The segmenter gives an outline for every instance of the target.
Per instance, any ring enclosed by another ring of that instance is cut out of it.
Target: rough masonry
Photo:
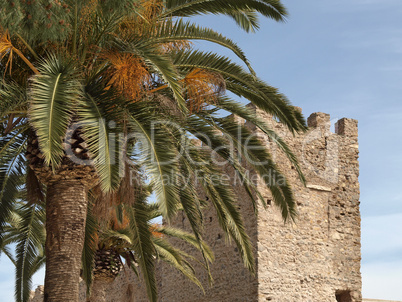
[[[297,156],[308,183],[304,187],[298,178],[295,168],[276,146],[258,129],[245,122],[256,135],[268,145],[278,165],[290,182],[296,198],[299,214],[295,223],[284,223],[270,193],[259,180],[259,186],[267,206],[265,210],[260,204],[258,218],[254,214],[249,197],[239,183],[233,185],[238,197],[238,205],[241,210],[248,233],[253,243],[256,262],[256,273],[253,277],[245,268],[234,244],[228,245],[212,208],[204,211],[205,231],[205,238],[215,252],[216,260],[211,266],[214,284],[209,288],[207,275],[201,266],[196,265],[197,275],[204,285],[206,295],[197,287],[182,276],[163,264],[159,264],[158,279],[160,301],[169,302],[243,301],[252,302],[276,301],[281,302],[362,302],[360,264],[361,258],[359,196],[358,129],[356,120],[345,118],[339,120],[335,125],[335,134],[330,131],[330,115],[323,113],[312,113],[308,119],[309,132],[302,134],[292,135],[285,126],[266,114],[249,105],[256,114],[261,116],[286,142]],[[115,281],[110,291],[110,301],[147,301],[143,286],[135,276],[125,273]],[[180,214],[173,224],[190,230],[184,215]],[[188,252],[195,252],[178,242],[173,242]],[[226,171],[234,180],[234,172],[226,166]],[[233,117],[239,123],[245,123],[240,119]]]

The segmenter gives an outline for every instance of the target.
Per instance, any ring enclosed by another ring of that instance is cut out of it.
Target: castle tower
[[[294,136],[286,128],[271,117],[250,106],[259,115],[283,138],[298,158],[307,181],[306,188],[299,181],[296,170],[282,153],[259,129],[250,129],[270,146],[275,161],[290,182],[297,202],[299,216],[294,224],[284,224],[278,209],[274,206],[271,194],[260,182],[261,191],[267,204],[267,210],[260,206],[258,218],[254,215],[250,199],[239,184],[234,184],[235,190],[247,230],[253,244],[256,263],[256,275],[252,276],[244,267],[235,245],[228,246],[218,223],[214,209],[207,209],[204,213],[205,229],[205,239],[215,252],[216,260],[211,266],[214,283],[212,289],[208,284],[208,279],[202,267],[197,267],[197,274],[204,285],[206,292],[205,296],[200,289],[169,268],[162,265],[159,295],[161,301],[172,302],[242,301],[253,302],[273,301],[308,302],[361,302],[361,298],[359,184],[357,120],[343,118],[335,124],[335,133],[330,132],[330,115],[323,113],[313,113],[308,119],[309,132]],[[184,214],[173,223],[189,230]],[[226,168],[226,172],[234,178],[234,175],[230,168]]]

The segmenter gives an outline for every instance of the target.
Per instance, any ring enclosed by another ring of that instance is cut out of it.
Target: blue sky
[[[233,39],[244,49],[258,75],[267,82],[281,90],[297,106],[302,107],[306,117],[313,112],[329,112],[332,119],[346,117],[359,119],[360,167],[362,230],[362,254],[363,297],[402,301],[402,199],[401,182],[402,160],[401,154],[402,142],[402,82],[402,0],[283,0],[290,13],[287,23],[278,24],[268,20],[261,21],[261,30],[255,34],[244,34],[239,32],[230,20],[220,17],[203,17],[203,24],[214,27]],[[3,256],[0,263],[0,301],[13,301],[13,267]],[[34,280],[34,284],[43,284],[43,271]],[[220,52],[232,56],[228,51]]]

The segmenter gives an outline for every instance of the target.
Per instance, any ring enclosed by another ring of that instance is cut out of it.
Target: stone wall
[[[270,147],[274,159],[291,184],[297,202],[298,216],[295,223],[284,223],[270,193],[258,179],[258,185],[266,203],[266,210],[260,204],[258,219],[254,213],[250,199],[240,184],[233,183],[248,234],[253,244],[256,267],[256,273],[253,277],[244,267],[235,244],[229,244],[219,226],[214,209],[209,208],[204,211],[205,232],[204,237],[214,251],[216,259],[211,266],[212,275],[214,279],[213,287],[209,286],[208,277],[201,265],[195,264],[197,275],[204,286],[205,293],[178,273],[163,264],[158,264],[158,284],[160,301],[169,302],[245,301],[250,302],[274,301],[283,302],[289,301],[294,302],[361,302],[361,298],[359,186],[358,179],[359,171],[358,156],[357,121],[350,119],[342,119],[337,122],[334,134],[330,130],[330,115],[322,113],[314,113],[308,119],[309,131],[301,135],[292,135],[282,124],[278,123],[271,117],[250,106],[260,116],[284,139],[297,156],[308,183],[304,187],[298,178],[295,168],[274,143],[259,130],[246,122],[246,126]],[[131,272],[118,277],[111,288],[109,301],[147,301],[144,287]],[[181,213],[172,224],[190,230],[186,217]],[[200,255],[191,248],[179,242],[173,243],[200,258]],[[235,179],[233,171],[228,167],[224,167],[228,175]],[[209,198],[205,194],[199,191],[200,197]],[[251,176],[256,174],[250,169]]]
[[[259,130],[251,128],[271,149],[275,160],[290,182],[297,201],[299,215],[295,223],[284,223],[270,193],[260,181],[259,186],[267,204],[266,210],[260,205],[258,220],[254,214],[249,197],[240,185],[235,185],[235,189],[248,232],[254,245],[257,273],[254,277],[244,268],[235,245],[228,246],[220,229],[213,209],[207,209],[204,214],[206,230],[204,236],[215,252],[216,259],[211,267],[214,280],[213,287],[209,287],[206,274],[200,266],[197,271],[205,288],[206,294],[182,277],[167,268],[163,268],[162,278],[161,301],[280,301],[327,302],[344,301],[361,302],[360,247],[360,224],[359,203],[357,121],[350,119],[342,119],[337,122],[334,134],[330,130],[330,115],[322,113],[313,113],[308,120],[310,129],[306,134],[293,136],[284,126],[265,114],[258,112],[288,144],[297,156],[307,180],[307,187],[303,186],[299,180],[295,168],[276,146]],[[188,229],[186,218],[182,215],[174,224]],[[228,175],[233,176],[233,171],[226,167]]]

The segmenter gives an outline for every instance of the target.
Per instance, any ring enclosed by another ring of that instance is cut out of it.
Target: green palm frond
[[[202,40],[214,43],[227,48],[230,50],[246,64],[252,74],[255,75],[254,71],[251,66],[246,56],[239,46],[230,39],[215,31],[209,28],[202,27],[198,26],[191,22],[180,19],[176,21],[169,20],[156,24],[155,32],[151,32],[145,45],[154,45],[182,40]]]
[[[155,261],[154,257],[155,253],[155,248],[152,242],[152,234],[150,230],[149,219],[147,208],[145,202],[141,200],[137,200],[132,207],[127,207],[127,214],[129,218],[130,229],[132,230],[133,234],[132,243],[133,241],[132,248],[137,256],[136,259],[141,269],[141,274],[145,282],[149,300],[153,302],[157,302],[157,295],[155,273]]]
[[[229,17],[233,19],[241,28],[247,32],[254,32],[259,29],[259,21],[258,16],[256,12],[251,10],[243,10],[239,11],[233,11],[233,12],[229,14]]]
[[[40,148],[44,155],[45,163],[54,169],[58,167],[64,154],[62,142],[73,115],[76,105],[82,94],[82,86],[72,62],[52,55],[48,59],[43,61],[39,67],[40,74],[36,75],[32,78],[29,96],[30,107],[29,110],[30,123],[35,128],[39,143]]]
[[[127,0],[123,1],[101,1],[97,3],[97,9],[102,15],[106,15],[107,16],[112,14],[119,15],[125,15],[134,14],[135,11],[138,10],[138,0]],[[94,2],[91,2],[87,1],[87,2],[92,3]]]
[[[199,244],[197,239],[194,235],[194,234],[184,231],[178,228],[174,228],[165,226],[161,226],[161,227],[155,229],[155,231],[162,234],[172,238],[176,238],[182,240],[182,241],[187,243],[198,249],[199,249]],[[203,241],[201,241],[202,249],[205,253],[209,262],[211,262],[214,261],[214,255],[212,251],[208,245]]]
[[[15,297],[17,302],[28,302],[32,288],[32,276],[45,264],[45,255],[44,251],[45,239],[45,216],[43,204],[26,204],[24,201],[24,195],[22,199],[13,205],[12,212],[8,219],[3,235],[2,250],[8,256],[15,266]],[[10,248],[15,249],[15,252],[11,252]]]
[[[231,239],[233,239],[236,244],[244,263],[245,266],[253,275],[255,271],[255,266],[252,245],[249,236],[247,235],[241,215],[238,209],[238,205],[230,184],[226,184],[222,182],[215,183],[213,179],[209,176],[214,175],[219,176],[220,172],[214,170],[215,174],[203,175],[202,181],[202,185],[206,193],[210,198],[211,202],[215,208],[220,226],[229,237]]]
[[[123,242],[122,246],[131,245],[133,244],[132,235],[132,233],[127,229],[118,230],[106,229],[108,230],[102,232],[100,242],[101,244],[105,244],[109,241],[113,242],[113,247],[117,247],[119,245],[115,243],[120,241]]]
[[[22,187],[24,179],[24,171],[25,161],[22,154],[25,150],[26,144],[26,138],[19,132],[17,132],[5,137],[0,137],[0,246],[2,246],[3,232],[7,220],[12,211],[14,205],[20,197],[19,192]]]
[[[45,229],[44,225],[45,221],[45,209],[40,205],[34,204],[32,205],[25,205],[17,209],[20,216],[20,222],[18,230],[19,234],[16,249],[16,281],[15,294],[17,302],[28,302],[32,286],[32,276],[44,263],[44,255]]]
[[[15,263],[16,265],[14,256],[13,254],[9,247],[6,245],[0,248],[0,257],[2,252],[3,253],[4,253],[15,266]]]
[[[177,177],[179,171],[179,167],[176,159],[177,153],[171,140],[170,135],[164,128],[163,122],[159,123],[154,117],[149,107],[143,104],[136,103],[128,106],[128,117],[130,125],[136,135],[137,145],[139,156],[139,160],[145,171],[150,177],[152,189],[156,196],[157,200],[160,205],[160,209],[164,217],[168,219],[174,216],[177,211],[179,203],[179,189]]]
[[[104,192],[108,192],[117,188],[120,182],[120,177],[123,171],[123,167],[120,160],[123,144],[122,130],[120,122],[121,116],[117,110],[117,108],[113,108],[118,100],[116,93],[112,91],[107,91],[96,85],[88,85],[83,99],[80,101],[77,114],[80,119],[80,124],[89,150],[92,154],[94,164],[101,182],[101,187]]]
[[[174,54],[175,58],[175,64],[182,72],[187,73],[194,68],[200,68],[221,74],[226,82],[226,89],[231,92],[239,96],[245,97],[259,108],[276,117],[292,131],[306,131],[305,121],[300,113],[291,105],[286,97],[278,92],[278,90],[264,83],[245,71],[242,67],[230,61],[230,59],[210,52],[205,53],[201,51],[183,50]]]
[[[198,242],[202,240],[201,234],[202,226],[201,206],[196,192],[194,188],[195,180],[200,181],[203,186],[204,190],[209,197],[217,212],[221,226],[228,237],[234,239],[239,249],[245,264],[251,271],[254,269],[254,264],[250,240],[245,232],[241,216],[235,205],[235,197],[229,184],[215,184],[212,178],[222,176],[222,172],[217,171],[211,161],[211,152],[194,148],[187,148],[191,153],[191,158],[193,161],[186,159],[186,156],[180,158],[181,162],[181,167],[188,170],[183,172],[189,181],[181,184],[180,198],[180,202],[187,217]],[[190,115],[183,124],[183,128],[202,140],[208,143],[207,137],[211,140],[218,138],[213,128],[196,117]],[[221,143],[211,147],[220,147],[216,150],[227,150],[227,141],[218,141]],[[195,170],[197,173],[197,179],[193,179]],[[204,254],[205,264],[209,264]],[[228,154],[229,163],[233,161]],[[199,127],[204,124],[204,128]],[[202,253],[202,245],[200,249]]]
[[[237,208],[235,195],[234,195],[230,185],[220,182],[215,182],[214,179],[223,179],[223,172],[218,171],[211,162],[211,153],[191,148],[189,149],[193,151],[191,159],[197,159],[199,164],[194,166],[188,159],[184,164],[190,169],[197,172],[197,182],[200,182],[205,192],[211,200],[210,202],[215,207],[220,225],[229,238],[233,239],[237,245],[245,265],[252,273],[254,270],[254,264],[251,243],[245,231],[243,222],[240,214]],[[201,224],[198,220],[200,208],[193,206],[197,204],[198,198],[195,194],[189,194],[188,190],[192,188],[191,182],[187,182],[181,191],[181,202],[197,240],[200,242],[199,231]],[[198,123],[191,124],[190,120],[196,122],[195,118],[189,117],[186,121],[187,128],[185,129],[193,133],[195,136],[199,135],[201,140],[207,138],[202,134],[207,134],[206,132],[199,132]],[[217,136],[212,133],[208,133],[209,138],[213,140]],[[210,127],[206,128],[210,130],[214,130]],[[201,245],[199,249],[203,252]],[[209,261],[205,261],[207,265]]]
[[[203,224],[202,205],[197,193],[196,187],[197,183],[197,170],[201,168],[199,166],[195,166],[191,159],[197,159],[200,163],[199,159],[200,155],[192,145],[188,150],[190,157],[181,156],[180,161],[181,170],[180,179],[181,179],[180,184],[181,188],[180,193],[180,201],[183,212],[186,216],[196,241],[196,248],[200,250],[208,276],[210,284],[212,284],[213,280],[210,270],[209,262],[213,262],[213,255],[208,251],[203,242]],[[178,148],[183,147],[179,144],[184,141],[176,137]],[[191,145],[191,141],[187,140],[186,147]],[[205,159],[200,159],[204,162],[208,161]]]
[[[267,125],[265,121],[256,115],[254,111],[234,101],[228,97],[220,97],[215,104],[218,107],[234,114],[253,124],[266,134],[271,141],[277,145],[280,150],[284,153],[295,168],[299,176],[301,182],[305,185],[305,179],[297,159],[293,152],[289,147],[278,134]]]
[[[287,13],[283,5],[278,0],[246,0],[242,1],[234,0],[166,0],[166,11],[162,14],[161,18],[170,16],[187,17],[204,14],[221,14],[233,17],[239,26],[248,32],[252,28],[256,28],[254,18],[246,18],[240,19],[238,16],[238,12],[247,12],[252,11],[257,12],[266,17],[279,21],[283,21]]]
[[[205,119],[210,119],[210,124],[217,126],[219,130],[221,130],[230,137],[231,142],[233,142],[239,153],[244,159],[261,177],[273,195],[275,203],[279,206],[284,220],[293,219],[297,216],[296,208],[296,204],[291,190],[290,190],[288,182],[285,177],[276,166],[271,157],[268,150],[262,141],[246,127],[243,125],[238,125],[229,118],[216,118],[212,120],[208,116],[204,116]],[[197,115],[201,116],[201,112]]]
[[[180,250],[175,249],[174,247],[165,240],[158,238],[153,237],[153,240],[157,254],[157,258],[169,264],[174,268],[181,272],[184,276],[197,285],[205,293],[204,289],[201,283],[195,275],[195,271],[189,262],[183,259],[183,255]]]
[[[27,106],[26,88],[21,86],[14,82],[9,82],[3,81],[0,86],[0,116],[4,116],[12,112],[20,111],[20,107]],[[27,110],[25,107],[23,111]]]
[[[193,168],[195,169],[199,169],[203,167],[209,167],[213,165],[209,162],[213,155],[213,150],[232,167],[239,178],[246,192],[249,196],[253,206],[255,213],[257,213],[257,203],[255,195],[262,203],[265,207],[265,202],[261,194],[247,172],[246,168],[240,162],[240,160],[236,154],[230,149],[230,145],[234,147],[234,144],[224,136],[219,136],[215,135],[216,131],[219,127],[218,125],[212,124],[200,119],[196,115],[187,119],[186,125],[182,126],[210,148],[209,150],[203,150],[203,154],[199,154],[199,151],[190,148],[190,158],[196,159],[197,163],[206,163]],[[220,128],[219,130],[226,131]],[[208,171],[203,173],[209,173]]]

